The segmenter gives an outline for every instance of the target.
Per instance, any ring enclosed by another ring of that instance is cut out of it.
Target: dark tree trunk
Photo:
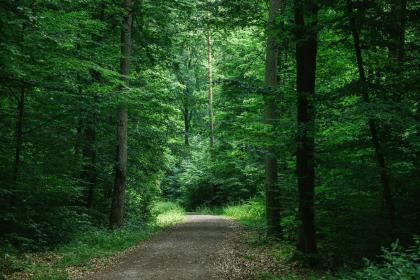
[[[383,188],[383,194],[385,206],[387,210],[389,218],[393,224],[395,220],[395,208],[392,197],[389,177],[382,145],[381,144],[379,139],[377,127],[375,119],[369,118],[368,120],[368,124],[372,142],[374,148],[377,164],[379,168],[380,177]],[[352,35],[353,36],[357,65],[358,66],[359,78],[362,84],[362,97],[365,103],[370,103],[370,99],[366,87],[366,77],[360,43],[360,38],[355,17],[351,0],[347,0],[347,7]]]
[[[85,206],[89,209],[93,207],[94,199],[94,193],[97,182],[96,159],[96,115],[97,95],[93,94],[93,104],[89,104],[89,108],[86,113],[86,117],[82,112],[82,116],[79,119],[77,130],[77,137],[75,151],[76,158],[79,163],[80,151],[81,149],[83,158],[81,170],[81,178],[85,185],[86,191]],[[99,81],[101,74],[94,70],[90,70],[92,82]],[[82,96],[83,92],[80,75],[77,75],[77,79],[79,84],[78,91],[79,96]],[[80,48],[81,50],[79,40],[76,45],[77,52],[80,58]]]
[[[76,162],[79,163],[80,157],[81,146],[82,130],[83,129],[82,125],[82,121],[80,117],[79,118],[76,130],[75,150],[74,154]]]
[[[93,207],[94,199],[94,195],[95,189],[97,182],[96,157],[96,111],[97,96],[95,94],[94,99],[93,112],[89,116],[85,125],[83,133],[84,143],[83,155],[85,162],[82,168],[83,179],[86,183],[87,196],[86,197],[86,207],[89,209]]]
[[[25,88],[23,85],[21,88],[20,95],[18,99],[17,108],[16,134],[15,158],[15,163],[14,167],[13,180],[16,182],[18,179],[20,171],[21,159],[22,146],[23,138],[23,119],[24,115],[25,93]]]
[[[127,105],[119,105],[117,117],[117,151],[116,164],[115,181],[112,200],[110,218],[110,223],[111,227],[118,227],[122,226],[124,203],[124,196],[126,180],[127,164],[128,136],[128,110]],[[131,35],[133,16],[133,12],[134,0],[124,0],[123,6],[125,14],[123,20],[123,24],[121,32],[121,50],[120,69],[121,79],[124,88],[129,86],[130,59],[131,53]]]
[[[213,82],[212,55],[213,57],[212,50],[212,42],[211,31],[210,33],[209,31],[207,40],[208,42],[208,103],[209,125],[209,136],[210,134],[209,141],[210,149],[213,149],[214,145],[214,121],[213,100]]]
[[[85,144],[83,154],[84,152],[84,158],[86,162],[82,169],[84,172],[84,177],[87,184],[86,207],[89,209],[93,207],[95,199],[95,190],[97,185],[98,175],[96,163],[97,152],[96,148],[96,144],[97,112],[97,108],[99,100],[99,97],[97,93],[93,93],[92,96],[93,101],[88,113],[86,125],[84,132],[84,138]],[[102,74],[94,69],[90,69],[91,83],[100,83],[102,78]],[[100,5],[99,12],[97,17],[100,21],[104,21],[105,15],[104,15],[106,7],[105,2]],[[94,37],[97,44],[101,44],[104,38],[102,34]],[[80,43],[77,48],[80,49]]]
[[[188,105],[183,106],[185,107],[183,111],[184,119],[184,141],[186,146],[189,146],[190,144],[189,140],[190,132],[191,115],[190,111],[188,107]]]
[[[407,15],[407,0],[391,0],[391,14],[390,16],[396,18],[393,21],[393,25],[390,30],[390,39],[389,50],[391,58],[397,59],[400,62],[402,62],[404,58],[405,40],[406,19]]]
[[[296,41],[297,88],[298,104],[297,102],[298,114],[297,155],[297,172],[299,199],[299,212],[300,222],[297,247],[298,250],[306,254],[312,254],[317,252],[316,236],[316,232],[314,220],[314,195],[315,179],[314,156],[314,129],[315,119],[314,104],[317,50],[317,20],[316,20],[318,9],[315,3],[310,4],[308,7],[304,7],[303,1],[295,0],[295,7]],[[305,24],[305,19],[304,10],[309,10],[309,24]]]
[[[267,93],[265,97],[264,122],[271,127],[271,133],[274,134],[274,127],[279,118],[279,110],[276,103],[276,95],[278,91],[278,75],[279,47],[275,23],[276,19],[280,14],[283,0],[269,0],[269,17],[267,29],[267,33],[265,73],[265,82],[267,89]],[[281,226],[280,191],[278,184],[278,167],[277,156],[275,147],[271,143],[265,153],[265,177],[266,199],[266,221],[269,234],[276,236],[281,236],[282,230]],[[276,140],[270,139],[274,142]]]

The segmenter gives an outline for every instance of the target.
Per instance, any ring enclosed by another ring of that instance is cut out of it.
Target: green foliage
[[[73,239],[67,244],[60,246],[53,251],[42,253],[29,254],[25,256],[20,256],[14,252],[1,252],[2,257],[0,264],[2,269],[1,271],[7,275],[12,275],[12,279],[19,279],[19,277],[29,274],[33,275],[31,279],[49,279],[53,280],[70,279],[65,268],[74,267],[89,267],[91,259],[105,258],[127,249],[150,237],[153,234],[169,226],[182,222],[184,219],[184,211],[178,204],[167,202],[156,202],[153,207],[153,214],[155,217],[152,222],[147,223],[131,222],[121,229],[112,230],[104,228],[92,228],[73,236]]]
[[[157,202],[155,205],[154,209],[153,209],[156,216],[156,222],[158,226],[162,227],[166,227],[183,222],[185,217],[184,216],[184,209],[178,204],[176,204],[172,202]]]
[[[45,2],[11,1],[7,0],[0,3],[0,32],[2,39],[0,46],[0,182],[0,243],[4,246],[11,244],[20,250],[29,251],[49,249],[70,241],[81,232],[88,231],[93,227],[107,227],[110,202],[114,181],[116,108],[122,103],[129,104],[129,166],[128,171],[125,219],[127,223],[147,223],[152,217],[152,205],[160,193],[160,184],[166,170],[170,168],[171,147],[178,145],[174,139],[179,126],[179,110],[175,102],[180,86],[172,73],[161,53],[172,51],[172,46],[167,44],[169,35],[158,32],[152,21],[177,6],[161,2],[146,1],[136,7],[136,13],[152,20],[133,36],[136,42],[137,37],[146,38],[150,43],[145,53],[140,44],[134,44],[133,53],[134,60],[131,79],[132,88],[121,90],[118,72],[120,53],[119,43],[120,37],[119,23],[122,11],[119,4],[101,0],[64,3],[59,1]],[[179,20],[172,13],[164,26],[168,27]],[[22,120],[17,119],[19,102],[23,102]],[[19,123],[23,134],[17,134]],[[21,155],[16,156],[18,148]]]
[[[265,216],[264,202],[261,198],[257,198],[247,201],[246,203],[235,205],[228,206],[223,209],[223,214],[238,220],[246,225],[250,226],[254,226],[258,227],[263,225]]]
[[[41,279],[61,279],[65,264],[81,264],[94,255],[106,255],[131,245],[151,232],[147,225],[157,217],[158,224],[169,225],[182,220],[182,209],[170,203],[157,203],[161,198],[178,201],[188,209],[230,216],[256,229],[265,242],[264,159],[267,147],[273,147],[278,159],[279,188],[281,195],[283,238],[295,244],[299,222],[296,177],[296,138],[297,134],[295,48],[293,13],[293,3],[286,1],[275,26],[279,34],[279,87],[275,89],[279,115],[274,128],[263,123],[264,104],[267,100],[267,89],[264,85],[267,7],[263,0],[179,0],[175,1],[155,0],[136,1],[131,65],[130,88],[122,88],[118,71],[120,63],[120,26],[123,13],[119,1],[100,0],[52,1],[1,0],[0,7],[0,248],[5,257],[0,266],[16,270],[22,261],[12,257],[21,252],[36,252],[58,248],[65,255],[55,271],[41,265],[33,267]],[[354,1],[367,81],[360,82],[345,1],[319,1],[316,95],[313,101],[316,113],[315,130],[315,219],[321,267],[330,269],[360,263],[363,257],[372,258],[398,237],[403,246],[409,246],[413,234],[420,231],[419,176],[420,139],[419,98],[419,35],[418,4],[413,1]],[[115,231],[106,230],[114,182],[116,109],[122,104],[127,105],[129,113],[128,132],[128,163],[125,203],[125,228]],[[384,253],[384,265],[370,264],[358,277],[375,279],[410,276],[419,256],[393,247]],[[377,134],[383,151],[396,211],[395,221],[389,222],[383,203],[383,189],[368,124],[373,118],[377,124]],[[215,147],[209,148],[207,94],[207,31],[213,35]],[[405,3],[407,7],[402,19],[397,7]],[[366,102],[361,93],[368,93],[370,101]]]
[[[183,189],[183,200],[187,209],[195,209],[196,207],[204,205],[209,206],[220,206],[227,203],[243,200],[255,195],[259,178],[254,178],[255,174],[260,175],[258,170],[252,166],[248,166],[244,169],[241,169],[243,162],[239,162],[230,157],[226,156],[223,152],[210,155],[210,151],[196,150],[191,152],[191,157],[186,159],[183,163],[184,172],[179,175],[180,184]]]
[[[354,277],[350,277],[349,279],[360,280],[405,280],[420,279],[420,267],[419,263],[420,259],[420,246],[419,239],[417,238],[414,246],[408,249],[402,248],[397,242],[392,244],[389,249],[383,249],[383,254],[380,256],[381,262],[378,264],[367,260],[365,268],[359,272]]]

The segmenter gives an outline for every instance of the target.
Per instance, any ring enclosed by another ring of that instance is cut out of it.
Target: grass
[[[265,207],[262,199],[256,198],[240,204],[233,204],[222,207],[216,208],[202,207],[197,210],[199,213],[206,214],[220,215],[229,217],[234,219],[238,221],[242,224],[250,228],[255,228],[259,229],[265,227]]]
[[[126,250],[144,240],[163,229],[184,221],[184,211],[178,204],[167,202],[157,202],[152,211],[157,218],[149,224],[129,223],[123,228],[114,230],[106,229],[99,229],[95,228],[78,236],[70,243],[62,246],[53,251],[35,254],[28,254],[19,258],[12,256],[7,256],[15,269],[21,271],[12,275],[6,279],[18,279],[22,280],[26,279],[41,280],[66,280],[70,279],[70,274],[75,275],[84,269],[88,269],[93,266],[92,261],[97,260],[107,262],[106,259]]]

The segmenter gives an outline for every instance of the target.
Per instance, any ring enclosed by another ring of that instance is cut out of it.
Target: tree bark
[[[79,163],[80,157],[81,146],[82,130],[82,121],[80,116],[79,118],[76,130],[75,148],[74,157],[75,155],[75,160],[78,164]]]
[[[21,160],[21,156],[23,137],[23,119],[24,115],[25,93],[25,88],[23,85],[21,88],[20,94],[17,105],[17,113],[16,132],[16,136],[15,157],[15,163],[14,167],[13,180],[16,182],[18,179],[20,171]]]
[[[212,50],[212,39],[211,32],[209,31],[207,39],[208,43],[208,104],[209,126],[209,136],[210,134],[209,141],[210,149],[212,150],[214,146],[214,121],[213,100],[213,74],[212,55],[213,57]]]
[[[84,113],[79,119],[77,130],[77,137],[75,151],[76,160],[79,163],[80,151],[82,151],[83,160],[81,170],[81,178],[85,186],[86,195],[85,206],[89,209],[93,207],[95,186],[97,182],[96,159],[96,111],[97,95],[93,94],[93,105],[90,105],[85,117]],[[80,97],[83,94],[82,81],[79,74],[77,75],[78,87],[78,93]],[[98,81],[100,77],[100,74],[93,70],[91,70],[92,81]],[[79,58],[81,48],[79,38],[76,47]]]
[[[24,113],[25,97],[25,93],[26,89],[24,84],[22,84],[20,90],[20,94],[18,98],[17,107],[16,129],[15,136],[16,140],[15,153],[15,162],[13,176],[13,181],[16,183],[18,179],[20,171],[21,160],[21,156],[23,137],[23,121]],[[20,50],[24,54],[25,52],[24,44],[25,38],[26,22],[23,22],[21,29],[21,42],[22,44]],[[12,206],[14,203],[15,197],[12,195]]]
[[[405,39],[405,35],[407,11],[407,0],[391,0],[391,16],[395,17],[395,21],[393,21],[393,25],[390,30],[390,37],[389,50],[391,58],[393,58],[401,62],[404,60]]]
[[[297,102],[298,113],[297,157],[297,164],[296,168],[298,181],[299,203],[299,212],[300,222],[297,247],[298,250],[306,254],[313,254],[317,252],[316,233],[314,218],[314,197],[315,179],[314,156],[314,129],[315,119],[314,104],[316,69],[317,47],[317,18],[318,8],[315,3],[308,4],[308,7],[304,7],[303,1],[295,0],[294,10],[296,29],[296,41],[297,88],[298,104]],[[308,18],[309,24],[305,24],[305,17],[304,10],[309,10],[310,14]]]
[[[126,180],[127,164],[128,136],[128,109],[126,104],[121,105],[119,105],[117,117],[117,150],[116,163],[115,180],[113,192],[113,196],[111,205],[110,222],[111,227],[121,227],[123,222],[124,200],[124,196]],[[123,20],[123,24],[121,32],[121,48],[120,71],[123,87],[129,87],[129,80],[131,49],[131,36],[133,17],[133,12],[134,0],[124,0],[123,6],[125,14]]]
[[[279,45],[277,41],[278,33],[275,29],[275,23],[276,19],[280,14],[283,0],[269,0],[269,15],[267,27],[266,59],[265,66],[265,82],[267,90],[267,94],[264,98],[265,103],[264,114],[264,122],[271,127],[271,133],[274,133],[274,127],[279,117],[279,110],[276,101],[277,90],[279,85],[278,78]],[[265,153],[265,180],[266,202],[266,220],[268,233],[275,236],[281,236],[282,230],[281,226],[280,191],[278,184],[278,165],[275,145],[270,144]],[[275,141],[272,136],[269,140]]]
[[[379,139],[377,127],[376,120],[372,118],[368,118],[368,124],[372,142],[374,148],[377,164],[379,168],[380,178],[383,189],[383,193],[384,203],[388,213],[389,218],[392,223],[395,221],[395,208],[392,196],[388,171],[382,146]],[[357,64],[359,75],[360,82],[362,83],[362,97],[365,103],[370,103],[370,98],[367,91],[366,86],[366,77],[360,43],[360,38],[354,13],[353,12],[353,5],[351,0],[347,0],[347,7],[350,25],[352,33],[353,38]]]
[[[97,97],[98,96],[94,95],[94,104],[92,110],[95,111],[91,113],[88,118],[83,132],[84,144],[83,155],[85,162],[82,168],[83,177],[87,187],[86,203],[86,207],[89,209],[93,207],[94,199],[94,195],[95,189],[97,182],[96,157],[96,114],[95,110],[96,110]]]
[[[186,146],[190,146],[189,138],[190,134],[190,131],[191,115],[190,111],[187,104],[186,106],[185,104],[183,112],[184,120],[184,141]]]

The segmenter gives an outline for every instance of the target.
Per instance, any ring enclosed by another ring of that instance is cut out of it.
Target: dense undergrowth
[[[72,241],[66,244],[59,246],[54,250],[40,253],[22,254],[10,250],[1,252],[1,272],[0,279],[23,279],[46,280],[62,280],[69,279],[70,275],[78,274],[83,268],[92,269],[98,261],[114,255],[127,249],[148,238],[153,234],[167,227],[183,221],[184,217],[184,210],[177,204],[169,202],[157,202],[152,209],[153,220],[147,223],[131,221],[126,224],[123,228],[112,230],[105,228],[92,228],[73,237]],[[5,277],[9,274],[9,278]]]
[[[284,262],[289,263],[291,268],[290,275],[278,277],[273,275],[263,274],[259,278],[263,280],[313,279],[334,280],[342,279],[349,280],[409,280],[420,279],[420,239],[415,236],[413,244],[407,248],[400,245],[398,241],[394,242],[389,248],[383,248],[381,254],[372,261],[364,258],[358,265],[357,270],[353,270],[357,267],[344,266],[334,272],[329,271],[325,269],[314,270],[304,269],[295,269],[292,264],[300,257],[291,241],[281,241],[273,239],[266,235],[265,216],[265,208],[263,198],[255,198],[243,203],[232,204],[227,206],[214,208],[204,207],[198,208],[199,212],[205,214],[213,214],[226,216],[235,219],[252,231],[249,242],[250,246],[264,246],[269,248],[269,254],[279,262]],[[321,246],[318,258],[322,260],[321,263],[329,256],[324,256],[326,250]],[[290,224],[290,220],[286,219],[283,223],[283,227],[295,227]],[[300,259],[299,264],[303,263]]]

